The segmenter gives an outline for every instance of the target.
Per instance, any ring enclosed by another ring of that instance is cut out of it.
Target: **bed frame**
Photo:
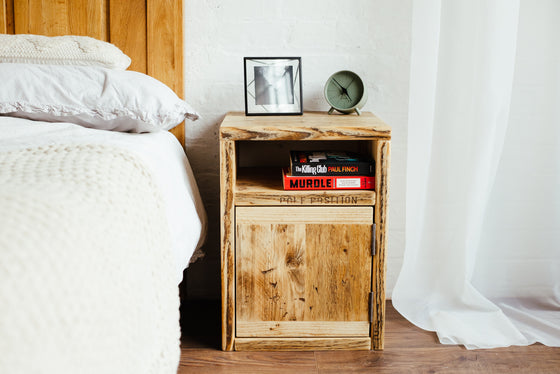
[[[163,82],[173,89],[182,98],[184,93],[183,76],[183,13],[182,0],[0,0],[0,33],[15,34],[37,34],[50,36],[67,35],[84,35],[113,43],[133,60],[129,69],[147,74]],[[171,131],[184,147],[185,131],[184,122]]]

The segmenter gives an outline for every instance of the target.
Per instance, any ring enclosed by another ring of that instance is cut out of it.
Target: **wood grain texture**
[[[370,324],[366,321],[344,321],[346,322],[321,321],[317,322],[313,321],[291,321],[287,322],[277,321],[266,321],[260,322],[256,321],[246,322],[237,320],[236,325],[236,333],[237,337],[330,337],[369,337]]]
[[[0,33],[13,34],[14,32],[14,11],[13,6],[14,8],[13,0],[0,0]]]
[[[376,197],[375,191],[369,190],[353,190],[299,191],[295,190],[287,191],[283,189],[281,168],[240,168],[238,171],[238,176],[235,188],[235,195],[236,205],[241,206],[272,205],[288,206],[291,205],[302,205],[306,206],[313,205],[326,206],[337,205],[362,206],[370,206],[375,205]]]
[[[370,338],[354,338],[269,338],[265,339],[259,338],[238,338],[235,342],[235,350],[240,351],[246,350],[257,351],[307,351],[330,350],[369,350],[370,344]]]
[[[93,37],[100,40],[107,40],[109,35],[108,4],[108,0],[104,1],[94,0],[75,0],[71,1],[68,1],[68,13],[69,33],[76,35],[85,35]]]
[[[179,97],[184,97],[183,69],[183,4],[182,0],[147,0],[147,74],[161,81],[173,89]],[[185,125],[184,123],[170,130],[180,141],[183,146],[185,137]]]
[[[7,13],[7,1],[9,0],[0,0],[0,33],[4,33],[4,34],[8,33],[7,28],[7,24],[10,17]]]
[[[462,373],[520,373],[533,374],[558,373],[558,368],[560,364],[560,355],[554,358],[553,348],[540,346],[522,347],[516,347],[488,350],[478,350],[468,351],[461,347],[447,346],[438,344],[427,348],[420,348],[406,349],[403,345],[397,349],[386,350],[382,353],[374,351],[358,352],[315,352],[317,363],[317,369],[319,373],[364,373],[368,372],[383,373],[447,373],[451,374]],[[527,352],[524,356],[523,352]]]
[[[373,322],[371,326],[372,345],[372,349],[381,351],[384,347],[385,305],[385,285],[386,263],[385,259],[387,242],[386,244],[387,219],[389,183],[390,149],[390,140],[377,140],[375,144],[376,176],[376,182],[377,200],[375,212],[376,234],[376,254],[373,260],[373,265],[372,290],[374,294]]]
[[[84,35],[93,37],[102,40],[107,40],[109,25],[107,21],[107,1],[93,0],[14,0],[15,29],[15,33],[36,34],[51,36],[70,35]]]
[[[182,82],[183,72],[183,36],[182,29],[183,13],[181,0],[147,0],[147,52],[149,56],[147,66],[147,73],[152,76],[163,82],[173,89],[179,96],[183,96],[184,87]]]
[[[217,374],[221,373],[226,374],[296,373],[299,374],[316,374],[317,372],[314,352],[299,352],[295,355],[294,352],[226,352],[204,349],[197,349],[193,350],[185,350],[181,357],[178,370],[178,374]]]
[[[264,207],[236,207],[236,223],[239,225],[246,224],[250,225],[283,224],[298,225],[313,224],[318,225],[323,224],[346,225],[369,225],[370,230],[373,219],[373,209],[370,207],[357,207],[353,208],[345,207]]]
[[[248,117],[241,113],[229,113],[221,124],[221,138],[231,140],[351,140],[370,139],[378,137],[385,138],[391,138],[391,128],[373,114],[366,112],[360,116],[354,115],[327,115],[322,112],[306,112],[301,116],[254,116]]]
[[[183,17],[182,0],[129,0],[125,1],[111,0],[0,0],[0,31],[10,33],[36,34],[49,36],[70,35],[83,35],[113,43],[133,60],[130,69],[150,75],[171,87],[182,98],[184,93],[183,64]],[[185,138],[184,123],[171,130],[183,146]]]
[[[110,23],[110,41],[124,51],[132,60],[129,70],[147,73],[147,62],[148,58],[147,41],[147,12],[145,0],[129,0],[125,1],[110,1],[109,13]]]
[[[235,143],[230,141],[220,141],[220,211],[222,219],[221,222],[221,264],[222,308],[222,349],[228,351],[233,350],[235,322],[235,280],[234,276],[235,270],[235,255],[234,196],[233,192],[236,179],[235,170],[236,160]]]
[[[236,309],[237,323],[247,322],[237,326],[237,336],[246,336],[249,332],[241,328],[251,322],[282,321],[282,328],[294,337],[320,333],[328,337],[329,331],[312,330],[326,321],[338,322],[337,329],[342,329],[345,321],[356,321],[367,322],[361,327],[369,325],[368,297],[371,284],[371,230],[373,219],[373,207],[236,207]],[[298,324],[299,321],[317,322],[314,324]],[[369,335],[366,328],[360,335]]]

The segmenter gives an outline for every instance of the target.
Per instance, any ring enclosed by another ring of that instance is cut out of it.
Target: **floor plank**
[[[439,346],[441,347],[387,349],[382,352],[339,352],[316,352],[317,366],[320,373],[369,373],[373,371],[381,373],[560,373],[560,350],[556,349],[556,353],[551,352],[555,348],[548,348],[545,352],[526,347],[522,350],[512,349],[476,350],[471,351],[455,346]]]
[[[279,373],[277,372],[305,374],[310,373],[316,374],[317,370],[314,352],[224,352],[212,350],[188,350],[183,349],[178,373]]]
[[[305,352],[221,352],[220,347],[220,319],[219,304],[212,302],[198,302],[185,305],[182,311],[183,336],[181,361],[178,373],[295,373],[299,374],[314,373],[458,373],[560,373],[560,348],[552,348],[537,344],[526,347],[513,347],[485,350],[467,350],[460,346],[452,346],[439,344],[435,333],[422,330],[413,325],[401,316],[388,300],[386,313],[385,351],[327,351]]]

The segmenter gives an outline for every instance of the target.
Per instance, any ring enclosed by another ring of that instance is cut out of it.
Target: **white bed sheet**
[[[101,144],[118,146],[139,156],[151,170],[163,195],[172,243],[173,255],[175,260],[177,283],[181,282],[184,270],[188,265],[193,254],[202,244],[206,235],[207,217],[192,170],[181,146],[175,137],[167,131],[141,134],[124,133],[90,129],[68,123],[52,123],[0,116],[0,150],[10,150],[54,144]]]

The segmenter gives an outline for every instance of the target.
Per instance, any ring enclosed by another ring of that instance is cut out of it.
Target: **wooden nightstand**
[[[246,116],[242,113],[229,113],[222,122],[220,130],[222,305],[222,350],[313,350],[336,349],[383,349],[385,300],[385,268],[386,224],[391,128],[371,113],[360,115],[328,115],[324,113],[306,113],[302,116]],[[372,155],[376,162],[376,190],[284,191],[282,185],[281,167],[289,164],[289,151],[296,149],[341,149]]]

